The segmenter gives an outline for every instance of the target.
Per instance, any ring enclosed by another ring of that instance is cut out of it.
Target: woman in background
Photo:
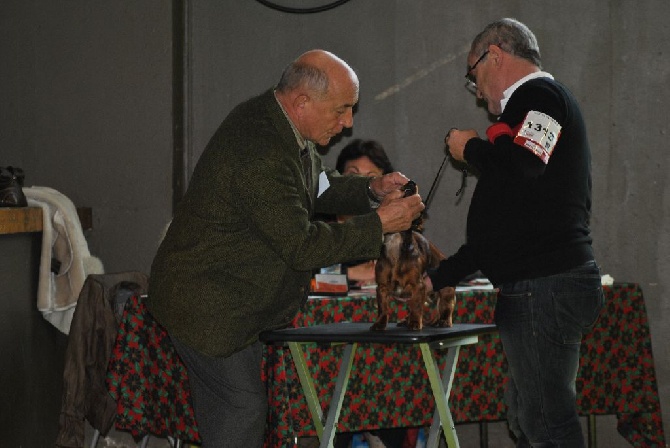
[[[372,177],[378,177],[394,171],[393,167],[382,145],[374,140],[367,140],[355,139],[343,148],[337,159],[336,170],[343,175],[358,175]],[[350,285],[356,287],[375,285],[375,260],[368,260],[351,263],[346,265],[346,272]],[[349,216],[338,216],[337,220],[342,223]]]

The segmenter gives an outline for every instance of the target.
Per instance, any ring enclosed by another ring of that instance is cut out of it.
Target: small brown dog
[[[375,267],[375,273],[377,285],[376,293],[379,313],[377,320],[372,326],[371,330],[384,330],[389,322],[390,314],[390,301],[395,298],[408,304],[408,318],[399,324],[413,330],[421,330],[425,324],[440,327],[451,327],[455,301],[455,289],[450,287],[428,294],[424,279],[424,275],[427,269],[437,267],[444,256],[441,252],[420,233],[421,221],[420,217],[409,230],[385,235],[382,253]],[[404,188],[406,196],[416,193],[416,185],[411,180]]]

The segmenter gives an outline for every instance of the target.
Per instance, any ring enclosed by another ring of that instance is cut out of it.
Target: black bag
[[[27,200],[22,190],[23,183],[25,176],[23,170],[17,167],[7,166],[9,167],[0,167],[0,207],[27,207]]]

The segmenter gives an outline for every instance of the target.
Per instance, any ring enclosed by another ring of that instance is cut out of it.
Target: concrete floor
[[[140,446],[141,441],[136,443],[130,434],[112,429],[106,437],[100,437],[96,448],[134,448]],[[154,437],[150,437],[146,446],[148,448],[171,448],[170,442],[166,439],[162,439]],[[306,437],[298,439],[298,448],[318,448],[319,442],[316,437]],[[86,435],[86,447],[90,447],[94,434],[94,429],[87,424]],[[510,440],[510,445],[495,445],[501,448],[514,447]],[[443,439],[440,444],[440,448],[447,448]],[[468,442],[462,441],[463,446],[471,446]],[[460,426],[477,426],[475,425],[459,425],[457,431],[461,430]]]
[[[133,439],[130,433],[119,431],[112,429],[106,437],[100,437],[97,444],[96,448],[132,448],[140,446],[140,441],[136,443]],[[167,439],[162,439],[150,436],[147,444],[147,448],[170,448],[171,446]],[[94,433],[93,428],[87,424],[85,446],[90,448]]]
[[[596,420],[596,435],[597,447],[604,448],[629,448],[630,446],[626,440],[619,436],[614,438],[610,435],[616,432],[616,418],[612,416],[599,416]],[[509,438],[505,422],[488,423],[488,448],[514,448],[514,442]],[[112,430],[107,437],[101,437],[96,448],[132,448],[139,446],[128,433]],[[461,446],[465,448],[475,448],[480,447],[480,429],[478,424],[458,424],[456,428]],[[171,448],[169,440],[150,437],[146,448]],[[318,448],[318,441],[314,438],[300,438],[299,443],[299,448]],[[86,432],[86,446],[89,447],[93,436],[93,429],[88,425]],[[586,420],[584,417],[583,422],[585,434],[587,434]],[[439,448],[446,448],[443,438]]]

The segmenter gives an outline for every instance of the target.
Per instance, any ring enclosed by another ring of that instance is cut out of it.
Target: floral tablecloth
[[[186,369],[165,330],[156,322],[148,311],[141,296],[131,296],[126,305],[109,362],[107,376],[107,384],[110,395],[117,401],[117,414],[115,424],[116,429],[130,432],[137,441],[148,435],[166,437],[170,436],[182,440],[196,443],[200,441],[191,401],[191,393]]]
[[[616,414],[618,422],[618,431],[635,447],[664,447],[665,443],[647,318],[642,291],[637,284],[627,283],[605,288],[606,307],[596,326],[584,339],[577,383],[578,409],[582,415]],[[434,408],[431,392],[418,347],[361,344],[355,356],[354,365],[339,420],[338,431],[350,431],[383,427],[404,427],[430,424]],[[481,336],[479,343],[461,348],[449,403],[455,423],[505,420],[506,409],[503,399],[507,368],[498,334]],[[266,350],[263,375],[267,383],[270,408],[266,447],[295,447],[296,436],[316,435],[288,348],[268,346]],[[296,327],[339,322],[373,322],[376,316],[376,301],[369,296],[331,298],[312,298],[293,323]],[[322,406],[330,401],[341,358],[342,346],[320,347],[314,345],[308,349],[308,362]],[[495,291],[466,291],[458,294],[454,321],[464,323],[492,323],[496,296]],[[400,319],[406,316],[405,310],[394,308],[394,314]]]

